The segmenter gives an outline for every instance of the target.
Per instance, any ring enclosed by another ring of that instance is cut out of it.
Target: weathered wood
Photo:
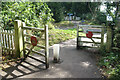
[[[101,35],[101,43],[100,48],[102,48],[104,44],[104,31],[105,25],[103,25]]]
[[[8,34],[7,39],[8,37],[8,47],[10,50],[10,35]],[[10,33],[8,29],[7,31],[8,32],[6,33]],[[10,51],[8,52],[9,54],[10,56]]]
[[[30,34],[24,34],[24,37],[26,37],[26,36],[30,38],[32,36],[36,37],[38,41],[39,40],[46,40],[42,38],[41,38],[38,36],[37,36]],[[25,41],[26,41],[26,40],[25,39]]]
[[[76,47],[78,50],[79,46],[79,42],[78,44],[79,38],[79,25],[77,25],[77,45]],[[81,38],[80,37],[80,39],[81,39]]]
[[[5,46],[7,49],[7,37],[5,33]],[[5,31],[6,33],[6,30]]]
[[[77,42],[88,43],[94,43],[94,42],[86,41],[79,41]],[[99,42],[95,42],[95,45],[96,44],[102,44]]]
[[[111,51],[112,43],[112,31],[111,27],[107,26],[107,40],[106,44],[107,42],[106,47],[106,51],[109,52]]]
[[[14,35],[14,33],[13,33],[1,32],[0,34],[5,34],[10,35]]]
[[[13,39],[13,35],[10,35],[11,39],[10,38],[11,45],[10,43],[12,50],[13,48],[14,40]],[[13,55],[13,50],[11,54]],[[12,30],[9,32],[12,33]]]
[[[45,57],[46,55],[45,59],[46,65],[46,69],[49,68],[49,48],[48,50],[49,46],[49,42],[48,33],[48,25],[45,25]]]
[[[40,48],[45,49],[45,46],[42,46],[37,44],[36,46]],[[31,42],[25,41],[24,43],[32,45]]]
[[[101,37],[91,37],[97,39],[101,39]],[[83,38],[88,38],[85,36],[77,36]]]
[[[104,42],[104,38],[103,37],[104,37],[104,33],[103,30],[102,30],[104,27],[103,26],[99,26],[99,25],[79,25],[77,30],[77,46],[79,46],[82,47],[82,44],[84,44],[84,43],[92,43],[97,45],[97,44],[101,44],[101,42]],[[94,34],[100,34],[101,35],[101,37],[92,37],[92,39],[91,39],[92,41],[81,41],[81,40],[79,40],[79,38],[87,38],[85,35],[79,35],[79,32],[82,32],[82,31],[79,31],[79,28],[84,28],[84,27],[87,27],[88,31],[91,31],[92,33],[94,33]],[[96,41],[94,41],[93,39],[100,39],[101,40],[101,42],[96,42]],[[101,29],[98,31],[98,30],[94,30],[94,29]],[[98,45],[98,47],[100,46]],[[92,45],[91,47],[93,47]],[[81,46],[80,43],[81,43]],[[79,35],[79,36],[78,35]],[[102,39],[102,40],[101,39]]]
[[[95,28],[101,28],[103,26],[97,25],[79,25],[79,27],[84,27]]]
[[[31,27],[27,26],[23,26],[23,29],[27,29],[35,31],[44,31],[44,29],[40,28]]]
[[[15,34],[15,51],[16,59],[18,56],[19,58],[21,54],[23,54],[24,43],[23,40],[23,34],[22,25],[22,21],[18,20],[15,20],[14,24]]]

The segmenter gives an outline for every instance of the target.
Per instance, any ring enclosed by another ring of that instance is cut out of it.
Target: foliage
[[[100,24],[105,23],[106,25],[106,14],[101,12],[97,12],[96,21],[95,22],[96,24]]]
[[[52,14],[49,12],[51,11],[48,7],[46,3],[40,2],[2,2],[2,9],[1,13],[2,19],[2,24],[3,22],[2,27],[6,28],[15,26],[14,25],[14,20],[21,20],[27,24],[29,26],[36,27],[40,27],[44,24],[49,23],[47,22],[52,21]]]
[[[74,16],[77,16],[82,17],[87,14],[88,16],[85,18],[89,19],[93,19],[90,17],[94,17],[96,12],[97,10],[98,12],[98,8],[101,3],[99,2],[91,2],[93,3],[89,2],[76,2],[78,3],[74,2],[60,2],[62,3],[56,2],[52,2],[54,3],[46,3],[48,4],[50,8],[52,13],[54,14],[53,17],[54,18],[56,22],[60,22],[60,21],[64,20],[64,16],[68,16],[67,13],[73,13]]]
[[[50,23],[47,23],[49,31],[51,29],[54,29],[54,27],[53,23],[49,22]]]
[[[102,71],[106,72],[105,73],[105,75],[107,75],[111,80],[115,79],[113,80],[118,80],[116,79],[120,78],[120,57],[119,59],[120,55],[119,52],[112,52],[108,53],[104,54],[104,55],[100,60],[99,65],[101,69],[102,67]]]
[[[118,34],[119,33],[115,34],[114,42],[115,46],[116,47],[120,48],[120,33]]]
[[[65,19],[64,18],[63,10],[64,12],[62,4],[57,2],[54,3],[54,2],[50,3],[47,3],[49,7],[50,8],[52,13],[54,14],[53,17],[55,20],[55,22],[59,22]]]
[[[70,21],[62,21],[58,23],[56,23],[54,24],[58,27],[65,26],[63,27],[69,26],[73,27],[74,25],[75,24]]]
[[[49,44],[51,45],[65,41],[76,37],[76,33],[77,33],[76,29],[60,30],[58,29],[53,29],[49,31]]]

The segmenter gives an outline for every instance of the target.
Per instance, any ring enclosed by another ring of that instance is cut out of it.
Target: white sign
[[[113,20],[112,16],[107,15],[107,21],[113,21]]]

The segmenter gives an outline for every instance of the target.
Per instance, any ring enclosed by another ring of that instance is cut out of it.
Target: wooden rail
[[[28,57],[29,57],[36,60],[37,61],[41,62],[41,63],[45,64],[46,68],[49,68],[49,51],[48,46],[49,48],[48,35],[48,26],[46,25],[44,25],[44,28],[39,28],[26,26],[25,23],[20,20],[15,20],[14,25],[14,30],[16,31],[10,30],[3,30],[5,29],[0,30],[0,37],[1,41],[2,53],[5,54],[6,52],[9,53],[8,57],[10,54],[14,54],[17,59],[13,59],[1,62],[2,63],[13,62],[19,60],[23,59],[21,58],[26,58],[26,51],[27,49],[29,53],[32,52],[36,54],[40,55],[40,56],[45,58],[45,60],[43,61],[40,60],[28,55]],[[42,40],[44,44],[46,46],[42,46],[43,44],[38,44],[35,46],[41,49],[44,49],[44,53],[41,53],[41,52],[34,49],[33,48],[35,47],[31,45],[31,40],[30,42],[31,37],[32,36],[36,37],[38,42],[40,41],[38,40]],[[32,46],[33,47],[32,49],[30,48],[26,48],[28,47],[24,45],[27,44],[28,44]],[[34,32],[37,32],[35,31],[40,32],[40,36],[35,35]],[[26,31],[30,31],[32,32],[31,34],[27,34]],[[26,38],[29,38],[27,41]],[[45,36],[42,36],[43,35]]]
[[[22,29],[25,29],[37,31],[44,31],[44,29],[40,28],[31,27],[27,26],[23,26]]]
[[[98,44],[100,45],[97,47],[101,46],[101,48],[104,42],[104,28],[106,28],[102,25],[103,26],[95,25],[78,25],[77,28],[78,26],[77,31],[77,47],[79,50],[79,47],[85,47],[84,45],[81,44],[88,43],[86,44],[91,43],[99,45]],[[92,37],[92,40],[88,41],[85,41],[85,39],[83,40],[80,39],[87,38],[86,36],[83,36],[78,33],[82,33],[85,31],[80,29],[84,29],[85,26],[87,30],[88,29],[89,32],[90,30],[93,34],[94,36],[94,32],[96,34],[102,35],[100,37],[96,36],[98,37]],[[98,39],[101,41],[99,42],[93,41],[93,39],[96,40],[94,39]],[[93,46],[86,46],[86,47],[91,48],[95,46]],[[99,29],[99,31],[93,30],[95,29]]]

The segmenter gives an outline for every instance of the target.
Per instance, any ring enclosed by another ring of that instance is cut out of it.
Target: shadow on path
[[[3,78],[15,79],[22,78],[103,78],[100,76],[102,76],[99,71],[99,70],[96,65],[96,60],[94,56],[90,51],[82,50],[77,50],[76,47],[76,39],[72,39],[70,40],[69,40],[65,42],[60,43],[60,57],[63,62],[59,63],[53,63],[53,47],[51,46],[49,50],[50,50],[50,68],[45,70],[44,65],[43,65],[39,62],[35,60],[29,58],[28,57],[26,61],[25,61],[20,64],[21,63],[17,63],[17,65],[15,65],[9,68],[4,71],[2,71],[2,74]],[[32,55],[38,59],[40,58],[42,58],[37,55]]]

